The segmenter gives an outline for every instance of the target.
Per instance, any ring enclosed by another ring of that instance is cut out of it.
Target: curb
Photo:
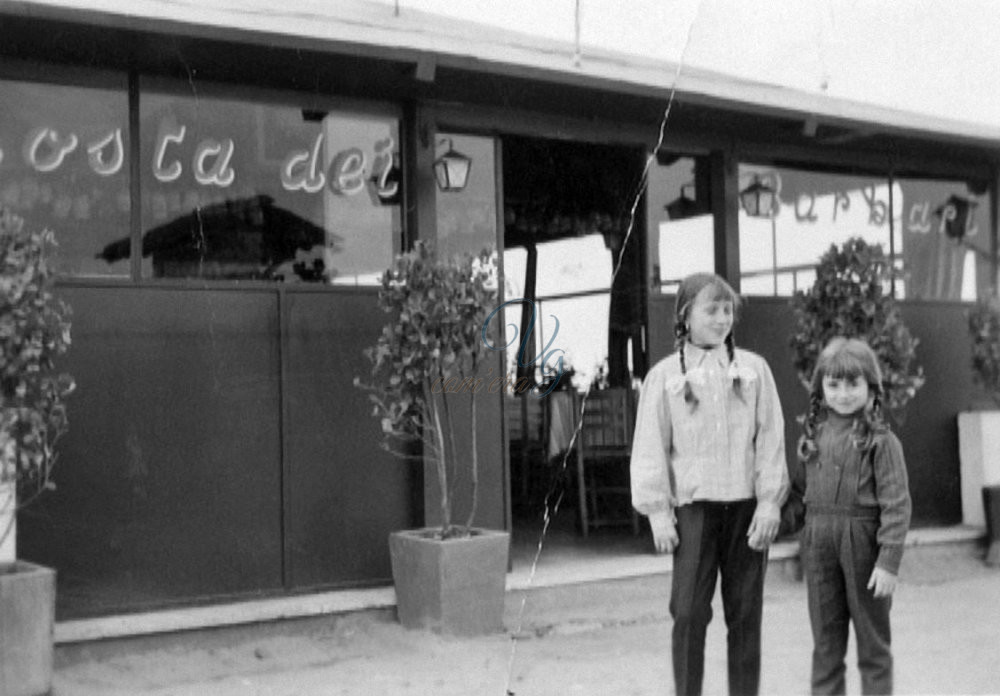
[[[55,644],[61,645],[117,638],[125,638],[355,612],[382,611],[396,608],[395,590],[390,586],[378,588],[339,590],[286,597],[267,598],[217,604],[57,622],[54,631]],[[646,554],[595,558],[583,556],[549,565],[540,562],[533,572],[530,567],[515,567],[507,576],[508,601],[523,601],[535,590],[554,589],[612,581],[635,579],[668,574],[672,571],[672,557]],[[956,526],[910,530],[905,546],[914,547],[944,544],[979,544],[985,536],[985,528]],[[786,577],[798,579],[802,576],[798,561],[798,541],[780,541],[771,547],[769,563],[778,566]],[[588,630],[571,626],[564,630]]]

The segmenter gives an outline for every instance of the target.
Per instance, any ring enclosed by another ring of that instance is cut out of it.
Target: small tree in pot
[[[55,583],[53,570],[16,560],[16,511],[53,486],[50,475],[56,460],[55,444],[67,428],[65,399],[75,387],[70,376],[56,372],[54,362],[70,345],[69,309],[52,294],[53,276],[46,259],[55,242],[51,231],[28,231],[20,218],[0,208],[0,358],[0,549],[0,621],[5,637],[0,643],[0,694],[27,696],[49,692],[52,676],[52,641]]]
[[[807,390],[819,353],[832,337],[841,336],[861,338],[868,342],[882,363],[886,408],[897,421],[903,418],[905,407],[924,383],[923,370],[914,364],[918,340],[912,336],[904,323],[897,304],[889,292],[894,272],[880,245],[871,245],[860,238],[850,238],[839,249],[834,245],[821,257],[816,269],[816,280],[810,289],[796,292],[792,300],[796,324],[790,343],[794,353],[793,363],[800,379]]]
[[[400,619],[405,625],[426,627],[453,633],[476,633],[499,628],[503,605],[503,589],[510,535],[474,528],[478,479],[477,426],[477,396],[486,390],[480,370],[488,350],[484,338],[484,322],[497,304],[497,270],[494,256],[488,252],[451,259],[437,259],[429,245],[418,242],[412,251],[398,256],[383,276],[378,305],[390,316],[374,346],[365,352],[372,364],[371,383],[354,382],[370,392],[374,416],[380,420],[386,449],[411,459],[415,448],[432,462],[439,486],[440,527],[392,534],[390,546]],[[454,480],[464,467],[472,486],[470,511],[463,525],[454,523]],[[460,580],[466,572],[487,567],[499,572],[499,580]],[[457,561],[457,567],[442,572],[436,565],[468,551],[475,556]],[[485,599],[484,587],[498,588],[498,597]]]

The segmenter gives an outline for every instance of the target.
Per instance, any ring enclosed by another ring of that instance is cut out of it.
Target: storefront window
[[[354,111],[304,109],[296,106],[198,94],[179,94],[144,84],[140,100],[142,182],[142,275],[146,278],[190,278],[350,284],[374,284],[389,265],[401,235],[398,119]]]
[[[904,272],[895,289],[899,298],[973,301],[978,297],[988,295],[992,268],[989,215],[992,204],[984,186],[975,191],[965,182],[933,180],[901,177],[894,179],[894,215],[898,242],[896,246],[897,264]]]
[[[988,293],[992,267],[989,218],[991,202],[985,185],[929,178],[856,176],[778,167],[740,165],[739,173],[740,191],[744,191],[756,181],[777,192],[779,202],[770,215],[751,216],[742,206],[739,212],[741,289],[746,294],[787,296],[798,290],[810,287],[814,280],[814,266],[831,245],[839,245],[851,237],[860,237],[872,244],[880,244],[900,272],[894,284],[895,297],[902,299],[957,300],[971,301]]]
[[[694,271],[714,271],[714,220],[710,205],[709,163],[707,159],[661,153],[649,171],[647,195],[648,217],[650,222],[649,249],[652,276],[651,285],[666,293],[675,293],[680,280]]]
[[[128,276],[128,259],[104,260],[101,256],[108,243],[128,235],[130,202],[128,108],[127,89],[122,78],[120,86],[100,88],[0,80],[0,204],[22,217],[30,228],[48,228],[54,231],[58,246],[50,263],[59,274],[80,277]]]
[[[740,283],[743,294],[786,296],[811,286],[815,278],[814,268],[820,257],[833,245],[840,245],[850,237],[860,237],[872,244],[881,244],[886,254],[891,254],[889,178],[835,174],[786,168],[739,165],[739,191],[745,191],[756,182],[776,192],[779,201],[770,214],[751,215],[741,207],[739,213]]]
[[[437,155],[443,154],[450,148],[468,158],[471,162],[466,186],[462,190],[448,191],[438,191],[436,200],[437,218],[437,248],[439,253],[446,257],[458,254],[477,254],[487,248],[495,249],[497,245],[497,191],[495,169],[495,144],[493,138],[439,133]]]

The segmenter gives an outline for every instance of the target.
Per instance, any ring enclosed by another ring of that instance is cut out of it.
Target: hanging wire
[[[819,89],[824,92],[828,89],[830,78],[826,56],[825,46],[826,42],[825,40],[823,7],[816,7],[815,11],[817,15],[816,28],[816,35],[817,57],[819,64]],[[832,24],[833,20],[833,9],[831,4],[827,1],[825,8]]]
[[[580,67],[582,62],[581,47],[581,6],[582,0],[575,0],[574,34],[575,48],[573,61],[574,67]]]
[[[511,683],[519,638],[523,629],[524,612],[528,594],[532,588],[546,537],[551,521],[558,512],[564,496],[563,488],[558,482],[564,478],[570,454],[582,429],[583,417],[593,384],[591,383],[583,394],[574,429],[567,448],[563,454],[557,474],[552,477],[552,482],[544,499],[543,523],[520,604],[515,627],[511,635],[511,647],[503,696],[512,696]],[[656,141],[647,158],[630,208],[628,227],[612,273],[611,285],[612,287],[622,266],[624,255],[633,233],[637,209],[647,182],[650,169],[665,138],[667,124],[676,96],[677,88],[691,42],[694,28],[704,0],[699,0],[687,32],[680,56],[677,63],[666,105],[659,126]],[[580,54],[579,40],[580,34],[580,0],[576,0],[576,61]]]

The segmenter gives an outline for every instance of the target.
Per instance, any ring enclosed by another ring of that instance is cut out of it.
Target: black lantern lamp
[[[943,230],[946,236],[960,241],[969,231],[978,202],[974,199],[951,194],[945,203],[935,209],[934,215],[941,218],[943,223]]]
[[[435,177],[440,191],[462,191],[466,186],[471,165],[471,158],[453,149],[451,139],[446,138],[440,141],[439,146],[447,143],[448,149],[445,153],[436,159],[433,165]]]
[[[693,181],[682,185],[680,189],[680,196],[664,206],[664,208],[671,220],[680,220],[692,217],[704,213],[703,206],[698,203],[694,198],[689,197],[686,189],[695,189]]]
[[[739,193],[740,203],[747,215],[754,217],[770,217],[776,212],[777,204],[776,190],[755,175],[753,182]]]

